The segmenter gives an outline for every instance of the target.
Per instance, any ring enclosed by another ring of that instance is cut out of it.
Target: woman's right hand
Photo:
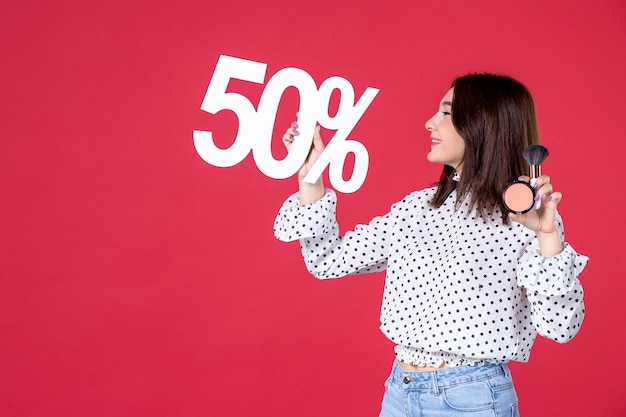
[[[311,148],[307,157],[303,164],[298,171],[298,179],[300,195],[300,204],[304,205],[312,203],[322,198],[324,194],[324,188],[322,176],[313,184],[305,183],[304,179],[323,151],[325,146],[321,137],[319,125],[317,125],[314,132]],[[298,126],[297,122],[293,122],[282,137],[283,143],[289,152],[292,145],[299,135]]]
[[[313,142],[309,154],[298,172],[298,180],[302,181],[319,157],[324,149],[324,145],[319,130],[319,124],[315,129],[313,138]],[[283,137],[283,142],[287,150],[290,151],[291,146],[300,134],[298,130],[298,124],[294,121],[289,129],[288,128]]]

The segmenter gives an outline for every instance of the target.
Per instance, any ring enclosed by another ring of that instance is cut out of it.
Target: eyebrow
[[[443,101],[441,104],[444,106],[451,106],[452,102],[450,101]]]

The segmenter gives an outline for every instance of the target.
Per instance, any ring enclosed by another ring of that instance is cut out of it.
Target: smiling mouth
[[[440,144],[442,141],[438,139],[432,138],[431,139],[431,144],[434,145]]]

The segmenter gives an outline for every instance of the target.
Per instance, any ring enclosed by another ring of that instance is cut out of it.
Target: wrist
[[[319,200],[324,197],[325,191],[322,179],[321,178],[313,184],[308,183],[301,180],[299,180],[300,206],[311,204]]]
[[[562,252],[564,248],[564,243],[561,238],[559,230],[551,232],[536,232],[537,237],[539,242],[539,250],[541,255],[546,258],[554,256]]]
[[[560,239],[560,234],[559,230],[556,230],[548,232],[541,231],[537,231],[535,232],[538,237],[550,238],[551,239],[556,238]]]

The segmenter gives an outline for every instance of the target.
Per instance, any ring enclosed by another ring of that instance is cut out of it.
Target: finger
[[[286,146],[287,150],[290,150],[291,145],[294,140],[295,136],[299,135],[299,133],[297,130],[290,128],[285,133],[282,137],[283,144]]]
[[[549,194],[546,198],[546,205],[548,205],[553,208],[557,208],[556,207],[562,199],[562,193],[557,191],[558,192],[553,192]]]
[[[542,175],[538,177],[538,181],[539,179],[541,183],[544,184],[550,183],[551,178],[550,177],[549,175]]]
[[[313,144],[314,149],[320,152],[322,152],[325,146],[322,139],[320,131],[320,127],[321,126],[317,125],[314,131]]]
[[[297,136],[300,134],[298,130],[299,124],[296,122],[298,121],[293,121],[291,124],[289,129],[287,129],[287,133],[288,133],[293,137]]]
[[[548,183],[546,184],[540,185],[538,184],[537,194],[543,199],[553,193],[553,188],[552,184]]]
[[[282,141],[288,152],[290,150],[294,137],[288,132],[287,132],[283,135],[282,140]]]
[[[547,184],[550,184],[550,177],[547,175],[542,175],[534,179],[537,186],[537,188],[539,188]]]
[[[297,122],[293,121],[289,129],[287,129],[285,133],[282,138],[282,139],[285,144],[293,142],[294,138],[299,135],[299,131],[297,130],[298,126]]]

